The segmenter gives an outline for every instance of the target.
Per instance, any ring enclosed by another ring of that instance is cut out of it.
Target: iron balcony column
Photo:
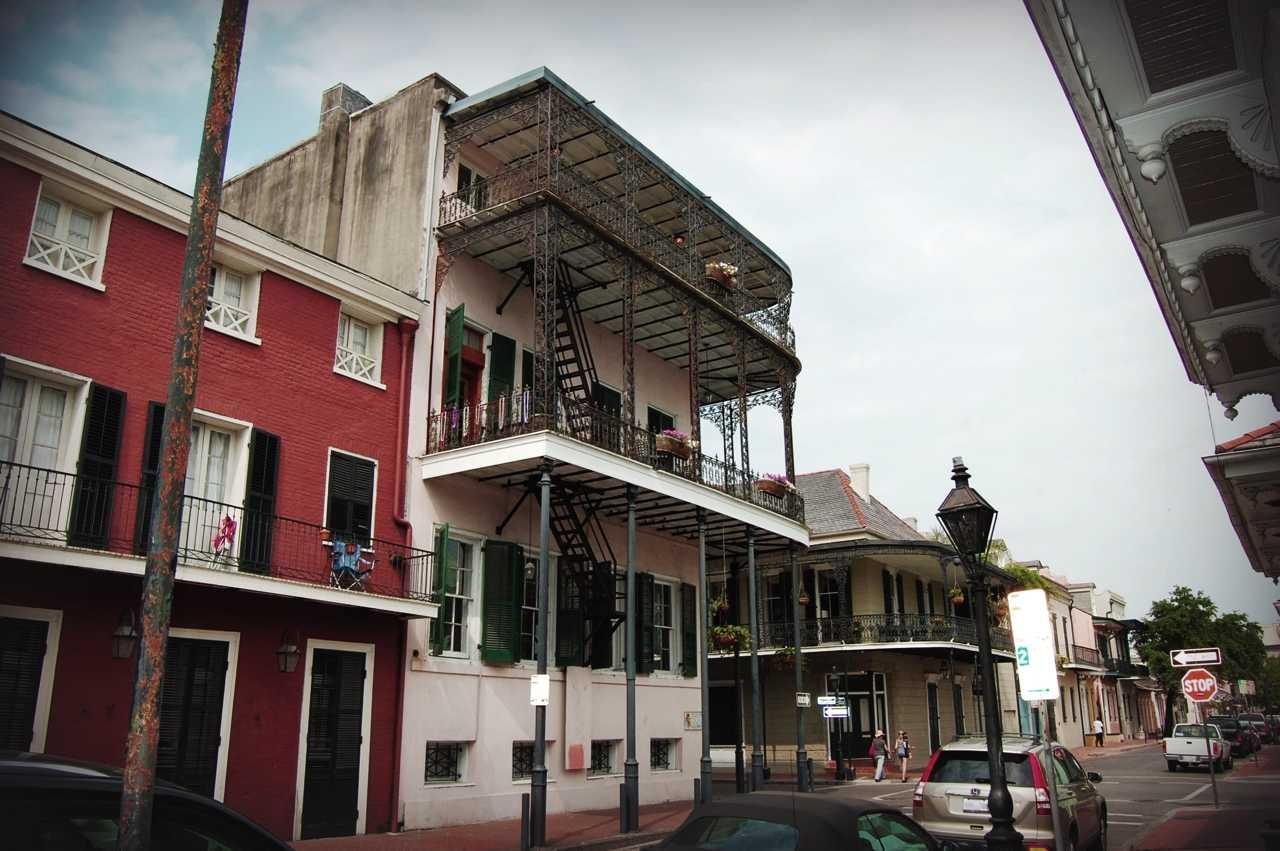
[[[626,832],[639,830],[638,808],[639,804],[639,775],[636,751],[636,680],[637,641],[636,582],[636,522],[635,487],[629,484],[626,488],[627,518],[627,545],[625,639],[626,688],[626,754],[624,764],[624,785],[626,789]]]
[[[796,558],[795,545],[790,545],[788,549],[792,587],[793,617],[793,646],[795,650],[793,659],[795,688],[797,694],[804,690],[802,666],[801,625],[802,607],[799,601],[801,592],[800,568]],[[797,789],[802,792],[809,791],[809,779],[807,775],[807,757],[804,734],[804,710],[799,705],[795,706],[797,778]]]
[[[746,526],[746,537],[748,564],[748,592],[749,620],[751,640],[752,734],[751,776],[751,791],[764,788],[763,716],[758,649],[760,635],[758,613],[758,597],[754,537],[753,527]]]
[[[1012,800],[1007,784],[1003,759],[1002,726],[991,646],[990,624],[988,618],[985,580],[978,565],[971,564],[967,556],[962,556],[965,560],[979,646],[979,663],[983,682],[984,722],[991,782],[988,803],[992,828],[986,835],[988,847],[997,851],[1021,851],[1023,837],[1014,829]]]
[[[537,673],[544,676],[547,672],[547,624],[549,601],[550,542],[551,480],[549,465],[544,464],[539,482],[540,492],[539,560],[537,594],[538,611],[535,632],[535,654],[537,661]],[[531,844],[537,848],[545,844],[547,775],[545,762],[546,742],[546,705],[535,706],[534,763],[531,784]]]
[[[698,598],[700,602],[698,630],[698,660],[701,696],[702,730],[702,753],[700,767],[700,782],[701,800],[697,803],[709,803],[712,799],[712,764],[709,733],[709,684],[707,636],[707,624],[701,621],[708,616],[706,552],[706,517],[704,509],[699,508],[697,512],[698,538]]]

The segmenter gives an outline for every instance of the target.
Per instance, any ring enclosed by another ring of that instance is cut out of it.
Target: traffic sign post
[[[1222,655],[1220,649],[1216,647],[1207,647],[1205,648],[1191,648],[1172,650],[1169,653],[1171,665],[1175,667],[1216,666],[1222,664]]]
[[[1218,692],[1217,679],[1211,671],[1202,667],[1189,669],[1184,675],[1182,681],[1182,690],[1187,699],[1198,704],[1208,703],[1216,697]],[[1213,754],[1209,737],[1209,726],[1206,716],[1201,720],[1214,799],[1215,810],[1219,807],[1219,802]],[[1223,749],[1229,747],[1225,740],[1221,740]],[[1217,653],[1217,648],[1208,648]]]

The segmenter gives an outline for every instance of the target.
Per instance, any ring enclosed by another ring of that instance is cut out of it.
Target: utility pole
[[[210,88],[200,148],[183,271],[174,350],[164,420],[156,492],[151,497],[151,521],[141,603],[142,632],[127,739],[117,848],[121,851],[144,851],[149,848],[161,693],[172,601],[177,542],[181,517],[202,331],[206,311],[229,134],[249,0],[223,0],[212,68]]]

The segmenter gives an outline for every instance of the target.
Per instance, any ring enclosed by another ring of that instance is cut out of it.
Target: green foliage
[[[1280,707],[1280,657],[1267,657],[1264,662],[1261,676],[1257,683],[1258,693],[1268,708]]]
[[[1148,617],[1134,633],[1134,644],[1153,676],[1170,694],[1179,692],[1183,669],[1176,669],[1170,663],[1169,652],[1175,649],[1216,646],[1223,651],[1223,665],[1214,672],[1223,680],[1258,679],[1262,676],[1265,653],[1261,628],[1242,614],[1235,612],[1219,615],[1216,606],[1209,597],[1184,586],[1176,586],[1167,598],[1153,603]]]
[[[714,625],[709,631],[712,647],[721,651],[731,651],[736,648],[740,650],[748,650],[751,645],[751,636],[748,627],[740,625]]]
[[[1037,571],[1014,562],[1004,566],[1004,570],[1013,576],[1017,585],[1025,589],[1038,589],[1049,590],[1051,584]]]

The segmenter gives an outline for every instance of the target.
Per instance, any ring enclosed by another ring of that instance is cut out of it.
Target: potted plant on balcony
[[[688,460],[696,445],[686,433],[673,429],[664,429],[655,436],[655,449],[658,452]]]
[[[796,647],[789,645],[785,645],[777,649],[773,657],[773,662],[776,669],[781,670],[793,670],[796,654]],[[806,665],[806,661],[801,653],[800,663],[803,670]]]
[[[1065,671],[1066,667],[1070,660],[1067,656],[1060,654],[1056,655],[1056,666],[1058,671],[1061,672]]]
[[[729,610],[730,606],[726,593],[722,591],[720,595],[708,601],[709,614],[713,617]]]
[[[750,631],[747,627],[740,625],[717,625],[710,629],[709,634],[712,646],[720,652],[731,652],[735,650],[748,650],[751,645]]]
[[[795,488],[792,482],[783,474],[770,473],[755,482],[756,489],[779,498],[784,498],[789,493],[794,492]]]
[[[957,585],[951,588],[948,593],[953,604],[958,606],[964,604],[966,599],[964,590],[961,586]]]
[[[727,289],[734,289],[737,285],[737,279],[738,267],[723,261],[713,261],[705,264],[705,277],[716,282]]]

